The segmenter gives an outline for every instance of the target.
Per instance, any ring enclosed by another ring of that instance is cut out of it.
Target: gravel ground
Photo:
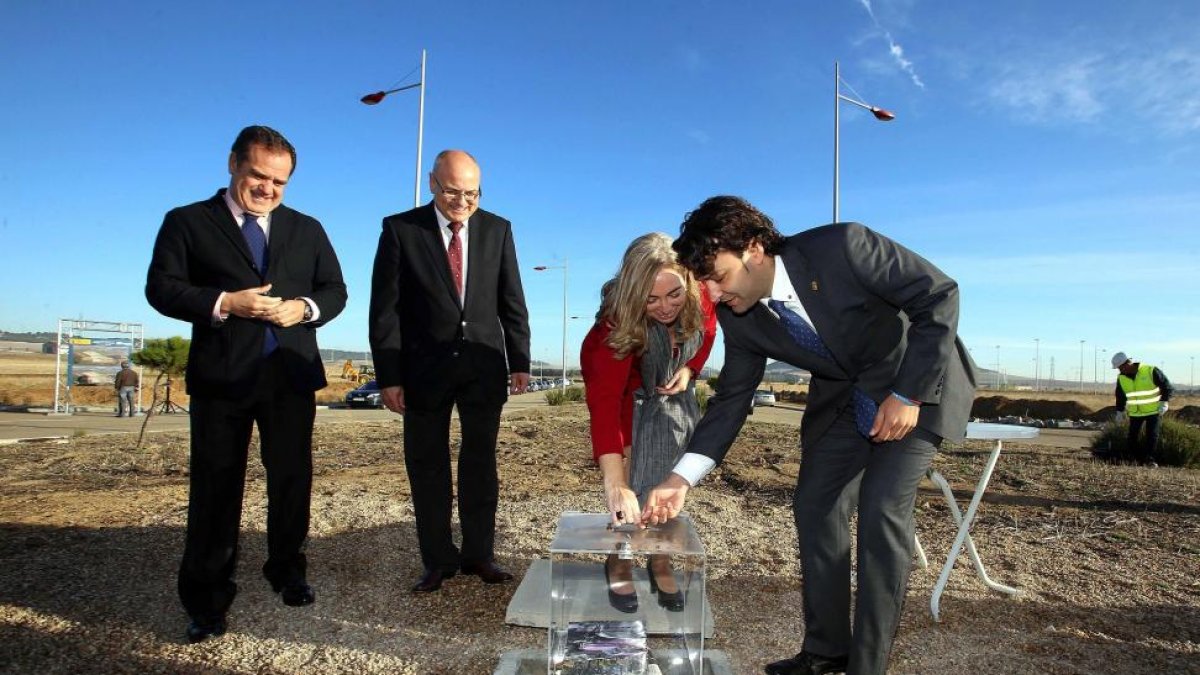
[[[186,620],[173,591],[186,516],[187,435],[162,432],[135,453],[132,435],[81,437],[67,443],[0,446],[0,673],[492,673],[502,652],[545,646],[545,630],[504,625],[504,612],[516,585],[486,586],[474,577],[454,577],[439,593],[416,597],[407,591],[420,572],[408,485],[398,444],[399,422],[328,423],[318,427],[309,569],[319,601],[308,608],[285,608],[258,574],[265,554],[265,496],[261,467],[251,468],[244,510],[238,597],[229,616],[230,634],[194,647],[182,640]],[[915,569],[891,665],[893,673],[1200,673],[1200,474],[1178,470],[1107,466],[1092,462],[1085,452],[1011,442],[1002,458],[972,533],[994,579],[1021,589],[1016,599],[991,593],[976,579],[964,555],[942,599],[942,623],[933,622],[927,605],[938,567],[955,534],[948,508],[931,485],[918,500],[919,537],[933,558],[931,570]],[[691,496],[689,509],[708,551],[708,591],[717,627],[707,646],[727,652],[737,673],[760,673],[763,663],[795,653],[803,630],[789,497],[798,467],[795,427],[751,422],[725,465]],[[536,408],[505,417],[499,446],[502,492],[497,549],[499,561],[519,577],[548,547],[559,512],[602,510],[598,473],[591,465],[583,407]],[[971,443],[939,454],[936,465],[965,500],[987,456],[987,445]]]

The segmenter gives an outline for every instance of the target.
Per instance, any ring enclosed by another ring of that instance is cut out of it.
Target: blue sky
[[[357,101],[364,93],[416,81],[421,49],[428,50],[424,172],[437,149],[467,148],[483,163],[484,206],[513,220],[531,315],[534,358],[558,362],[562,343],[562,273],[531,268],[568,262],[570,314],[590,318],[627,242],[646,231],[676,232],[684,214],[711,194],[742,194],[772,216],[786,233],[831,220],[834,60],[859,96],[898,115],[887,125],[844,103],[841,122],[841,218],[867,224],[919,252],[957,279],[962,287],[961,336],[983,366],[1016,374],[1033,375],[1036,339],[1045,377],[1052,357],[1060,379],[1086,378],[1112,379],[1106,356],[1117,349],[1162,366],[1177,383],[1187,384],[1200,342],[1200,5],[1194,2],[933,2],[914,0],[737,3],[709,1],[511,2],[84,2],[12,0],[0,4],[0,315],[0,330],[54,330],[58,318],[144,322],[149,336],[187,335],[188,326],[155,314],[141,292],[152,242],[165,210],[208,197],[227,183],[226,158],[232,138],[246,124],[263,123],[283,131],[299,149],[298,165],[285,202],[322,220],[341,258],[350,293],[348,309],[320,333],[322,346],[365,350],[370,269],[381,218],[412,206],[418,95],[412,89],[371,108]],[[590,319],[569,321],[568,360],[574,361]]]

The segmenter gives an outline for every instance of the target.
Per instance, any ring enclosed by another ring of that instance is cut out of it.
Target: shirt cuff
[[[226,294],[225,292],[221,292],[218,297],[214,306],[211,317],[213,325],[218,325],[222,323],[227,319],[228,315],[227,313],[222,313],[221,310],[222,301]]]
[[[920,406],[922,402],[912,399],[908,398],[894,391],[890,393],[891,395],[906,405],[911,406]]]
[[[320,312],[319,308],[313,300],[307,297],[302,296],[297,299],[304,300],[312,311],[311,319],[302,323],[309,323],[318,321],[320,317]]]
[[[709,473],[717,465],[711,457],[696,453],[685,453],[674,467],[673,472],[681,476],[693,487]]]

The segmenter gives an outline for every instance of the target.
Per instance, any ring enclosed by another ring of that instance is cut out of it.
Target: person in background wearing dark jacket
[[[296,163],[295,149],[277,130],[251,125],[237,135],[228,159],[229,186],[208,199],[167,212],[155,243],[146,286],[146,298],[161,314],[191,323],[192,333],[186,377],[190,403],[191,447],[187,535],[177,588],[191,620],[186,635],[193,644],[226,632],[226,613],[238,591],[234,578],[248,449],[254,424],[258,424],[261,457],[267,476],[267,559],[262,573],[287,606],[313,604],[316,595],[306,580],[307,559],[303,551],[308,532],[312,476],[312,432],[315,413],[315,391],[327,385],[315,331],[343,310],[347,296],[338,259],[319,221],[281,204]]]
[[[1137,463],[1157,467],[1158,445],[1162,416],[1168,411],[1173,389],[1165,374],[1157,367],[1132,361],[1124,352],[1118,352],[1112,356],[1112,366],[1119,371],[1115,393],[1118,418],[1123,415],[1129,417],[1127,451],[1130,458]],[[1141,433],[1144,427],[1144,439]]]
[[[127,416],[132,417],[135,411],[134,400],[139,381],[138,374],[132,370],[130,361],[121,361],[121,369],[114,378],[114,385],[118,398],[118,410],[117,417]]]

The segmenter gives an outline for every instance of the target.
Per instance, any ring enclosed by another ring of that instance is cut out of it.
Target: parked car
[[[776,403],[776,398],[773,392],[766,390],[757,390],[754,395],[753,400],[753,406],[774,406]]]
[[[345,396],[345,403],[352,408],[380,408],[383,406],[380,388],[376,380],[371,380],[355,389],[348,392]]]

